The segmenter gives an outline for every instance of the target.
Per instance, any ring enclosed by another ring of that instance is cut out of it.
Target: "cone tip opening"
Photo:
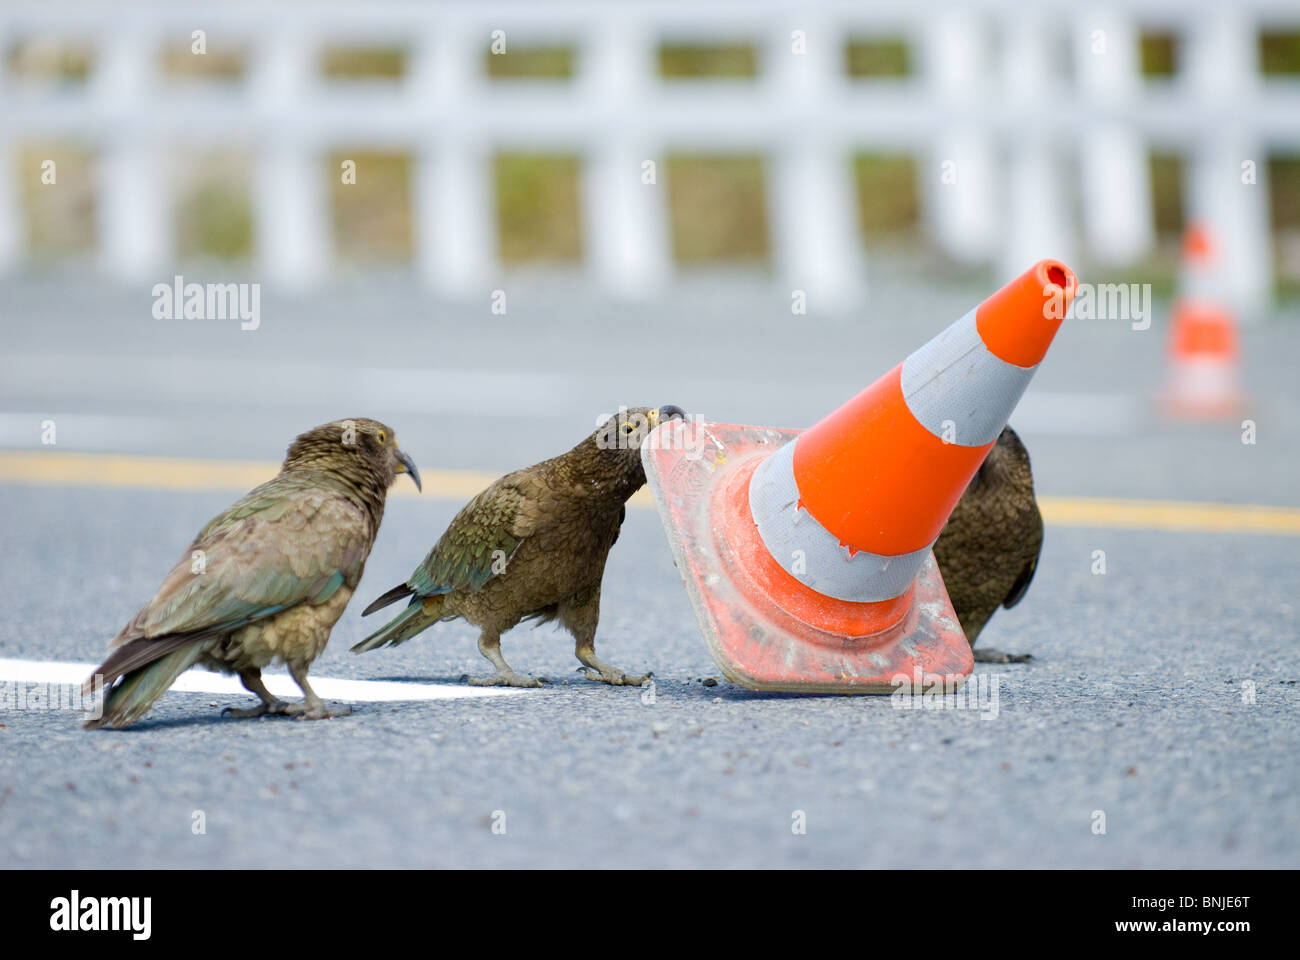
[[[1063,296],[1067,298],[1073,298],[1077,288],[1077,278],[1073,271],[1061,261],[1052,259],[1045,259],[1037,264],[1036,272],[1042,281],[1045,295],[1052,296]]]
[[[1059,259],[1042,259],[986,299],[976,310],[977,328],[985,346],[1000,359],[1017,366],[1032,367],[1041,361],[1077,293],[1078,283],[1075,273]]]

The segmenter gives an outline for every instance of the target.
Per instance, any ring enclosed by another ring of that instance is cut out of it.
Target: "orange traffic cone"
[[[897,688],[896,676],[958,683],[972,672],[973,659],[930,550],[948,516],[1003,428],[1060,325],[1078,284],[1070,269],[1058,261],[1044,260],[989,298],[807,432],[695,421],[664,423],[642,446],[642,461],[682,577],[712,654],[728,680],[755,689],[813,692],[888,693]]]
[[[1169,378],[1161,400],[1165,412],[1174,417],[1193,419],[1215,419],[1232,417],[1241,410],[1243,403],[1239,382],[1240,352],[1236,325],[1223,297],[1216,249],[1208,230],[1201,224],[1192,224],[1184,237],[1182,272],[1179,295],[1172,308],[1168,346]]]

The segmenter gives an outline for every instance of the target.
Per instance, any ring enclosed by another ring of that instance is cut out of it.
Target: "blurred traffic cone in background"
[[[928,687],[941,678],[954,686],[971,673],[974,661],[930,550],[951,511],[1002,430],[1060,325],[1078,284],[1072,272],[1060,262],[1045,259],[989,298],[848,402],[805,432],[726,424],[676,421],[662,425],[642,446],[643,463],[675,556],[711,652],[727,679],[754,689],[816,692],[889,693],[898,688],[897,676]]]
[[[1188,419],[1216,419],[1234,417],[1244,404],[1239,381],[1240,349],[1236,324],[1227,305],[1219,255],[1214,239],[1204,224],[1191,224],[1184,237],[1180,290],[1172,308],[1168,346],[1169,369],[1167,383],[1161,398],[1161,406],[1169,416]]]

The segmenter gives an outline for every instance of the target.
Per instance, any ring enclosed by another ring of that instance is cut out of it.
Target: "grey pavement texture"
[[[128,731],[85,733],[71,711],[0,711],[0,867],[482,866],[1041,866],[1300,866],[1300,672],[1297,538],[1049,527],[1039,574],[1022,605],[995,616],[980,645],[1035,654],[1029,665],[977,666],[977,678],[998,678],[998,711],[898,709],[889,697],[759,695],[723,682],[700,637],[655,512],[631,509],[606,575],[598,651],[623,669],[656,672],[656,700],[581,680],[567,634],[524,625],[503,638],[511,665],[552,679],[550,687],[510,698],[356,705],[353,716],[320,722],[222,720],[213,694],[169,694],[147,720]],[[622,402],[673,402],[713,419],[801,426],[827,412],[977,301],[981,293],[912,283],[875,297],[867,318],[798,318],[746,288],[632,308],[514,295],[506,319],[430,304],[402,289],[280,305],[266,295],[260,332],[153,322],[146,296],[36,285],[6,287],[0,409],[10,446],[37,448],[21,434],[28,416],[57,416],[61,448],[273,460],[298,429],[358,411],[390,421],[421,466],[501,471],[553,454],[577,441],[598,413]],[[1022,409],[1040,493],[1297,504],[1300,330],[1284,319],[1245,333],[1247,375],[1260,443],[1243,447],[1237,425],[1166,426],[1148,413],[1161,371],[1162,333],[1095,321],[1064,328]],[[0,658],[90,661],[151,592],[188,539],[233,494],[0,486]],[[393,499],[361,588],[312,673],[321,676],[449,682],[488,671],[468,624],[443,623],[405,646],[354,657],[347,648],[372,628],[360,607],[409,573],[460,505],[445,499]],[[352,364],[396,374],[352,385],[330,373]],[[206,813],[207,835],[191,834],[194,811]],[[1096,549],[1106,550],[1107,574],[1091,573]],[[806,815],[806,835],[791,833],[795,811]],[[1105,812],[1106,834],[1093,834],[1094,811]],[[493,834],[494,811],[505,812],[505,835]]]
[[[0,863],[12,866],[917,866],[1296,866],[1300,861],[1296,758],[1300,750],[1295,549],[1290,539],[1050,530],[1040,573],[1025,604],[996,616],[981,642],[1036,655],[1031,665],[977,667],[998,680],[998,710],[897,710],[889,698],[768,696],[699,680],[718,675],[698,634],[654,512],[632,511],[607,573],[598,650],[622,668],[656,671],[656,700],[579,679],[569,638],[551,628],[517,628],[502,645],[513,666],[550,677],[553,687],[503,700],[359,704],[351,717],[321,722],[222,720],[213,704],[243,702],[204,694],[170,694],[148,720],[127,731],[86,733],[70,711],[8,713],[0,733]],[[0,656],[89,660],[154,586],[178,536],[220,505],[222,498],[86,491],[71,506],[66,491],[10,490],[6,526],[23,517],[0,587],[7,618],[0,631]],[[449,682],[487,669],[465,624],[442,624],[401,648],[355,656],[346,651],[369,627],[354,603],[313,671],[319,675]],[[400,579],[450,515],[450,502],[395,501],[359,594],[365,599]],[[1108,574],[1091,574],[1091,552],[1107,549]],[[207,836],[190,834],[193,811],[206,812]],[[807,816],[807,835],[790,832],[797,809]],[[507,815],[505,836],[489,829],[498,809]],[[1091,833],[1095,810],[1106,815],[1106,835]],[[1241,702],[1246,680],[1257,685],[1254,705]]]

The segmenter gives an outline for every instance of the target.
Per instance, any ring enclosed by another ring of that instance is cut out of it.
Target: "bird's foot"
[[[606,683],[612,685],[621,685],[640,686],[654,675],[650,673],[642,675],[627,674],[616,668],[607,666],[599,670],[579,668],[584,671],[585,678],[591,681]]]
[[[1030,654],[1011,654],[993,649],[984,648],[973,650],[973,657],[976,662],[1006,664],[1031,662],[1034,657]]]
[[[323,702],[317,700],[288,704],[285,713],[301,720],[318,720],[351,715],[353,711],[351,705],[344,705],[331,708],[326,706]]]
[[[245,718],[254,718],[266,715],[286,715],[290,713],[292,705],[282,700],[275,700],[269,703],[264,701],[257,706],[248,708],[225,707],[220,716],[240,719]]]
[[[502,686],[534,688],[543,686],[546,682],[545,678],[526,676],[512,670],[508,671],[499,671],[488,677],[464,677],[465,682],[473,686]]]

